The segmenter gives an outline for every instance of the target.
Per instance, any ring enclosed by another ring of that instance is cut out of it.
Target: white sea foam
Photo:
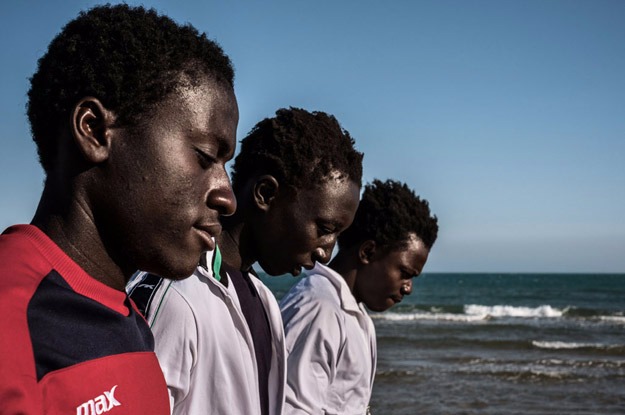
[[[491,306],[477,305],[464,305],[464,314],[448,313],[444,312],[440,309],[433,307],[430,312],[424,311],[419,311],[407,313],[390,312],[384,313],[375,313],[371,316],[376,319],[394,321],[429,320],[433,320],[463,322],[473,322],[505,317],[530,318],[555,318],[562,317],[566,310],[562,310],[554,308],[548,305],[543,305],[535,308],[500,305]]]
[[[484,319],[480,316],[472,316],[464,314],[442,313],[429,313],[425,312],[405,313],[398,313],[389,312],[382,314],[372,314],[371,317],[375,319],[394,321],[430,320],[453,321],[466,322],[479,321]]]
[[[538,307],[523,307],[504,305],[487,306],[481,305],[465,305],[464,311],[467,315],[474,316],[481,316],[482,318],[495,317],[523,317],[527,318],[542,317],[546,317],[553,318],[562,317],[565,311],[546,305],[542,305]]]
[[[532,341],[532,345],[538,348],[547,349],[579,349],[583,348],[608,349],[618,346],[593,343],[581,343],[573,342],[551,341],[537,341]]]
[[[625,316],[600,316],[599,319],[606,322],[612,323],[625,324]]]

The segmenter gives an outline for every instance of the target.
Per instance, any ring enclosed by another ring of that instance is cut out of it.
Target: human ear
[[[278,181],[271,175],[263,175],[257,179],[253,189],[253,195],[255,204],[262,210],[267,211],[277,195],[279,187]]]
[[[361,263],[365,264],[369,264],[372,260],[376,252],[376,245],[375,241],[371,240],[367,240],[360,245],[358,252],[358,256]]]
[[[94,163],[100,163],[108,159],[111,145],[111,137],[110,130],[115,118],[112,112],[106,109],[97,98],[89,97],[85,97],[76,104],[72,113],[71,126],[71,130],[73,138],[80,152],[87,161]]]

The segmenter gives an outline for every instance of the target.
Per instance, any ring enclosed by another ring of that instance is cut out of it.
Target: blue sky
[[[332,113],[354,137],[364,155],[365,180],[392,178],[405,181],[429,202],[440,223],[440,234],[425,271],[490,272],[625,272],[625,2],[619,0],[479,1],[254,1],[163,1],[127,2],[152,7],[178,21],[190,23],[221,44],[236,66],[236,90],[241,114],[238,135],[242,139],[255,123],[281,107],[295,106]],[[0,228],[31,221],[42,189],[43,173],[37,162],[24,110],[29,79],[52,37],[81,10],[100,3],[96,1],[5,1],[0,4],[0,77],[1,83]]]

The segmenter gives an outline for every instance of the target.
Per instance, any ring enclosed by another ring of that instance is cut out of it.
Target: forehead
[[[409,268],[411,272],[419,273],[421,272],[427,260],[430,251],[420,238],[411,233],[407,241],[398,248],[388,252],[386,259]]]
[[[351,223],[359,202],[359,188],[357,184],[351,180],[346,178],[331,177],[321,181],[315,188],[300,189],[296,191],[296,197],[297,205],[310,215],[329,222],[336,222],[342,224],[346,222]]]
[[[205,76],[195,82],[191,82],[183,77],[176,88],[161,101],[156,106],[148,121],[150,125],[165,129],[185,131],[187,136],[200,142],[210,142],[224,148],[224,152],[233,152],[235,144],[237,123],[239,114],[236,98],[233,90],[230,86],[223,83],[214,81],[211,77]]]

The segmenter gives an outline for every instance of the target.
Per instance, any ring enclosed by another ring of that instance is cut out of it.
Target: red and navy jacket
[[[17,225],[7,229],[0,237],[0,415],[70,414],[74,415],[169,414],[169,400],[165,381],[154,351],[154,340],[147,324],[125,293],[114,289],[92,278],[39,229],[31,225]]]

